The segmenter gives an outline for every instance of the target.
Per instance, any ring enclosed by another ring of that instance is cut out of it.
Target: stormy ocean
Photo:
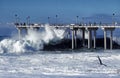
[[[71,35],[68,36],[68,33],[66,33],[67,29],[55,29],[57,28],[51,29],[48,24],[47,26],[46,24],[45,28],[40,30],[41,31],[28,30],[28,34],[19,40],[18,36],[15,35],[11,37],[3,36],[0,37],[0,78],[104,78],[119,78],[120,76],[120,49],[106,50],[103,49],[103,47],[99,47],[95,49],[87,49],[85,46],[84,48],[82,47],[75,50],[73,50],[69,47],[68,47],[71,42],[66,45],[65,42],[71,38]],[[113,41],[119,45],[120,43],[119,37],[114,37]],[[80,39],[80,31],[77,35],[78,35]],[[86,33],[86,37],[87,39],[87,35]],[[118,45],[113,45],[116,46]]]

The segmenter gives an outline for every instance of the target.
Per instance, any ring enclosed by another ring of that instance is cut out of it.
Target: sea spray
[[[18,53],[31,52],[41,50],[43,49],[45,44],[50,44],[48,43],[56,44],[62,40],[60,39],[62,39],[66,36],[65,33],[65,29],[58,29],[48,26],[50,25],[45,25],[45,27],[44,31],[37,31],[33,29],[28,29],[28,35],[27,35],[19,40],[11,38],[5,39],[1,41],[0,42],[0,53]]]
[[[120,37],[113,37],[113,41],[117,43],[119,46],[120,44]]]

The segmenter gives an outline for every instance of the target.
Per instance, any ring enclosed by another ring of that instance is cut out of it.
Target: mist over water
[[[42,31],[37,31],[33,29],[29,29],[28,32],[28,34],[24,37],[19,40],[17,39],[11,38],[5,39],[1,41],[0,42],[0,53],[20,53],[29,52],[38,51],[43,49],[45,44],[47,44],[51,43],[55,45],[56,44],[60,42],[61,40],[61,39],[65,38],[66,34],[66,29],[59,29],[48,27],[50,26],[46,24],[44,30]]]

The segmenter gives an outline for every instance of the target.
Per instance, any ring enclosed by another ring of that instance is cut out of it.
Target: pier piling
[[[94,30],[94,38],[93,36],[94,42],[94,49],[96,49],[96,30]]]
[[[77,31],[78,29],[82,30],[82,42],[83,48],[85,45],[85,32],[87,29],[88,33],[88,49],[92,48],[92,37],[93,39],[93,48],[96,48],[96,33],[98,28],[99,28],[103,29],[104,35],[104,48],[106,51],[107,47],[107,31],[110,31],[110,49],[113,49],[113,32],[115,28],[120,28],[120,26],[96,26],[98,25],[94,26],[90,25],[91,26],[81,26],[73,24],[65,26],[63,26],[55,25],[57,26],[48,26],[50,27],[65,28],[71,29],[67,32],[69,32],[68,35],[69,38],[70,36],[70,31],[71,33],[72,39],[71,37],[72,43],[71,41],[72,45],[71,48],[73,49],[77,48],[78,44],[77,46]],[[15,22],[16,27],[18,31],[18,35],[20,40],[22,35],[21,33],[24,28],[27,33],[28,29],[32,29],[36,31],[39,31],[40,28],[44,28],[45,26],[41,24],[25,25],[27,24],[16,24]],[[92,35],[92,30],[93,32],[93,38]]]
[[[72,49],[74,49],[74,28],[72,31]]]
[[[106,30],[104,30],[104,47],[105,51],[107,48],[106,37],[107,39],[106,34]]]
[[[17,28],[18,30],[18,35],[20,41],[21,38],[21,28]]]

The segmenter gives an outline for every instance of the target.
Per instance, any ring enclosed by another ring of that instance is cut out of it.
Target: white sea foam
[[[42,75],[46,76],[42,78],[53,78],[57,76],[57,78],[75,78],[79,78],[79,77],[86,78],[87,75],[87,78],[101,78],[102,75],[102,78],[119,78],[120,76],[120,54],[115,52],[120,50],[114,50],[111,52],[101,52],[103,53],[95,52],[84,52],[68,54],[60,53],[62,54],[39,54],[27,55],[15,56],[9,56],[11,55],[4,56],[0,55],[0,78],[10,78],[8,77],[16,78],[20,78],[18,77],[25,78],[37,78],[42,77]],[[98,60],[97,56],[100,56],[102,63],[106,65],[107,66],[101,65],[99,64],[99,60]],[[78,77],[76,77],[77,75]],[[83,77],[81,76],[85,76]]]
[[[65,37],[65,29],[57,29],[49,27],[49,25],[45,25],[45,27],[44,31],[36,31],[32,29],[29,29],[28,31],[28,35],[27,35],[23,38],[20,39],[22,40],[17,40],[12,38],[10,39],[5,39],[0,42],[0,53],[10,52],[11,53],[21,53],[25,52],[34,51],[40,50],[44,48],[44,44],[48,44],[50,42],[54,42],[54,44],[55,44]]]
[[[113,37],[113,41],[117,42],[116,43],[120,45],[120,37],[119,36],[117,37]]]

